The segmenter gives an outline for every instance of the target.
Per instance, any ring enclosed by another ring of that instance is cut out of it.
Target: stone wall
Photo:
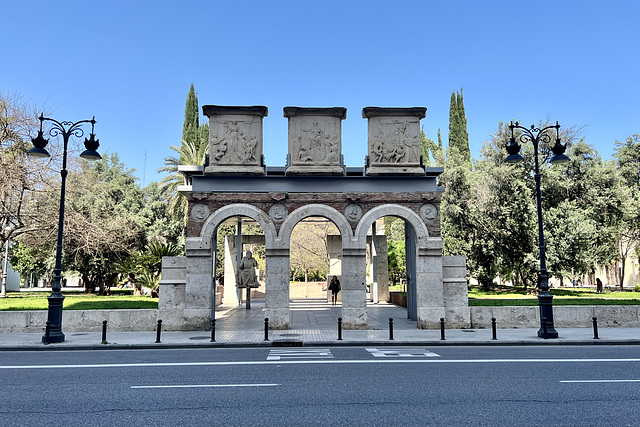
[[[102,328],[102,321],[108,320],[108,331],[154,331],[158,320],[158,310],[152,309],[142,309],[138,310],[63,310],[62,332],[100,332]],[[39,311],[0,311],[0,332],[44,332],[47,316],[47,310]]]
[[[102,320],[107,320],[110,332],[131,331],[154,331],[158,317],[163,320],[163,330],[176,330],[167,326],[164,319],[153,309],[138,310],[63,310],[63,332],[101,332]],[[640,327],[640,306],[554,306],[555,328],[563,328],[592,327],[592,317],[597,317],[599,327]],[[501,306],[503,307],[470,307],[470,326],[474,329],[491,329],[491,318],[495,316],[498,328],[538,328],[540,324],[537,306],[525,307]],[[44,332],[47,310],[39,311],[0,311],[0,332]]]
[[[557,328],[592,327],[592,317],[597,317],[599,326],[604,327],[640,327],[640,307],[631,305],[618,306],[612,305],[610,306],[554,306],[553,310],[554,316],[554,324]],[[498,307],[470,307],[471,323],[471,329],[491,328],[491,318],[495,316],[497,328],[536,328],[540,327],[539,310],[537,306],[522,307],[506,306]]]

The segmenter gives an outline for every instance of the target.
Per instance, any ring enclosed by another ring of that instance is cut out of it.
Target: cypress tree
[[[186,99],[185,114],[182,137],[183,144],[186,142],[190,142],[194,144],[197,149],[201,144],[200,143],[199,119],[198,102],[197,95],[196,95],[193,82]]]
[[[462,88],[460,92],[454,91],[451,96],[450,111],[449,136],[449,147],[455,148],[457,152],[461,155],[464,160],[470,163],[471,159],[470,151],[467,128],[467,123],[463,100]]]

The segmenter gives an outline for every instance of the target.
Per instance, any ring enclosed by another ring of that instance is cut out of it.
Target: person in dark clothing
[[[341,289],[340,282],[337,278],[336,276],[333,276],[328,289],[332,292],[332,305],[336,305],[337,303],[338,293],[339,293]]]
[[[596,280],[596,293],[602,293],[603,291],[603,285],[600,279],[598,277]]]

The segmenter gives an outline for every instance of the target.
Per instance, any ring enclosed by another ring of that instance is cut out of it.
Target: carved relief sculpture
[[[244,107],[240,106],[223,106],[207,105],[203,107],[203,114],[209,118],[209,162],[205,169],[205,174],[214,175],[237,175],[256,174],[263,175],[265,170],[262,164],[263,142],[262,121],[268,112],[267,107],[261,106]]]
[[[366,170],[366,175],[389,175],[393,174],[414,175],[424,175],[425,171],[420,162],[420,119],[425,118],[426,108],[422,107],[404,108],[393,108],[365,107],[363,111],[363,117],[368,119],[368,157],[369,163]]]
[[[284,107],[284,114],[289,120],[289,151],[291,163],[286,170],[286,175],[344,175],[344,169],[341,163],[341,122],[346,116],[346,109],[341,107],[329,108],[316,108]]]

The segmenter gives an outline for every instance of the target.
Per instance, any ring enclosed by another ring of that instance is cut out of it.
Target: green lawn
[[[554,305],[640,305],[640,292],[613,292],[595,293],[596,290],[576,288],[550,289],[554,297],[553,302]],[[521,288],[502,287],[498,289],[490,291],[483,291],[476,287],[472,287],[469,291],[469,306],[538,306],[538,300],[536,295],[529,294]]]
[[[65,297],[63,308],[69,310],[119,309],[157,309],[158,305],[158,298],[152,298],[148,296],[136,296],[119,294],[107,296],[100,296],[75,292],[66,293],[62,293]],[[47,298],[51,292],[9,292],[6,298],[0,298],[0,311],[12,311],[45,310],[48,308]]]

